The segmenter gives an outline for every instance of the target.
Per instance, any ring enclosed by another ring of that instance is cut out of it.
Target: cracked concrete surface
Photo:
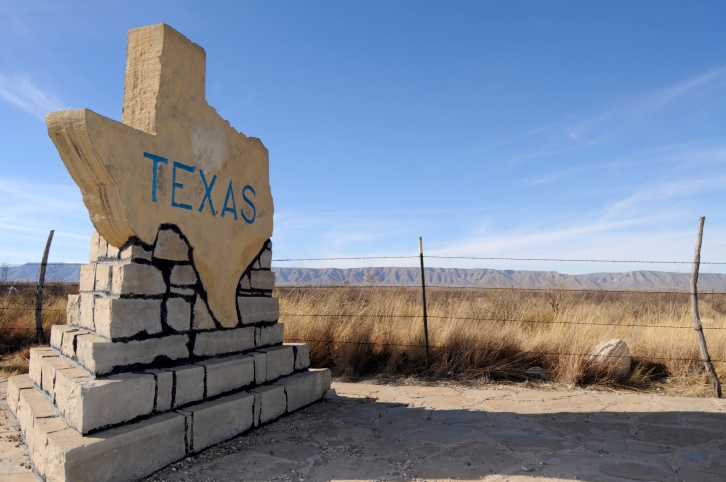
[[[533,479],[559,481],[726,481],[726,401],[575,389],[563,391],[491,385],[480,388],[454,387],[389,386],[360,383],[332,383],[338,395],[172,465],[149,477],[146,481],[223,481],[282,480],[286,481],[369,480],[457,480],[516,481]],[[6,475],[13,455],[5,455],[6,440],[2,437],[0,471]],[[4,418],[3,435],[13,432]]]

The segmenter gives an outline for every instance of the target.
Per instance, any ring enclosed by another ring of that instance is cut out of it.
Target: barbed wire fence
[[[696,330],[701,348],[701,361],[708,372],[714,372],[712,362],[726,363],[724,359],[711,359],[705,347],[704,329],[708,331],[726,330],[724,326],[702,326],[698,314],[698,296],[726,296],[726,290],[697,291],[698,270],[701,265],[724,266],[726,261],[700,261],[700,240],[703,232],[699,230],[699,240],[694,261],[652,260],[635,260],[560,258],[458,256],[424,255],[422,247],[418,255],[296,258],[273,259],[274,263],[325,261],[358,261],[404,259],[420,259],[422,313],[418,315],[375,314],[338,312],[334,313],[300,313],[280,312],[280,318],[372,318],[396,320],[423,321],[424,344],[391,344],[334,339],[286,339],[293,342],[351,345],[397,346],[403,348],[415,348],[425,350],[428,358],[429,349],[446,350],[446,346],[428,344],[427,318],[476,323],[513,323],[636,328]],[[525,292],[592,293],[599,295],[622,294],[655,294],[690,297],[694,308],[694,326],[668,324],[583,322],[563,320],[527,319],[496,317],[482,317],[450,316],[426,314],[425,298],[427,290],[501,290]],[[675,289],[671,290],[576,288],[545,288],[521,286],[426,286],[424,260],[462,260],[573,263],[644,264],[673,265],[692,265],[691,290]],[[317,285],[301,283],[278,285],[281,290],[334,289],[343,287],[356,289],[377,288],[418,289],[413,285],[383,285],[378,283],[350,285]],[[38,313],[54,313],[59,316],[66,311],[58,308],[9,305],[2,300],[0,304],[0,313],[18,311],[34,311]],[[0,267],[0,284],[8,286],[8,268],[23,266],[4,263]],[[557,355],[577,357],[588,357],[590,353],[576,353],[531,351],[535,355]],[[693,362],[694,358],[650,357],[654,360],[686,361]],[[720,396],[720,381],[713,382],[715,396]],[[67,265],[67,263],[45,263],[49,267]],[[480,351],[484,349],[472,347],[471,351]],[[38,271],[43,266],[38,262]],[[0,330],[8,329],[0,325]]]

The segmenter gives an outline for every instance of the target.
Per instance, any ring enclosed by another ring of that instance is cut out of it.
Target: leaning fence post
[[[714,397],[718,398],[722,398],[722,393],[720,383],[716,372],[709,355],[704,334],[702,328],[699,312],[698,304],[697,283],[699,273],[700,255],[705,217],[700,217],[697,239],[693,262],[691,282],[691,304],[694,326],[698,340],[702,359],[706,371],[711,381]]]
[[[36,293],[35,313],[37,337],[40,344],[45,344],[46,340],[42,324],[42,306],[43,292],[47,262],[50,247],[54,232],[54,230],[50,230],[43,256],[40,268]]]
[[[422,237],[419,237],[420,266],[422,293],[423,319],[425,340],[426,370],[429,371],[430,369],[429,344],[427,321],[426,295],[425,280],[424,263],[424,259],[422,243]]]

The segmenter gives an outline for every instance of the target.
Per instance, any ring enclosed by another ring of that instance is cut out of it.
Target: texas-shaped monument
[[[84,109],[50,113],[46,119],[48,132],[70,174],[79,187],[95,230],[91,238],[89,263],[82,265],[78,294],[68,295],[66,324],[51,326],[50,347],[33,347],[30,352],[29,374],[8,378],[7,399],[9,411],[18,422],[36,474],[43,481],[131,482],[142,478],[171,463],[320,400],[330,386],[330,370],[310,368],[310,350],[305,343],[284,343],[284,324],[280,323],[279,301],[273,294],[275,275],[271,270],[273,215],[267,150],[260,141],[237,132],[205,101],[205,51],[166,24],[160,24],[129,31],[122,123]]]
[[[79,187],[95,228],[111,245],[119,248],[136,238],[151,245],[161,224],[168,223],[178,226],[194,248],[194,263],[206,292],[207,302],[212,315],[224,327],[237,325],[236,285],[242,274],[273,232],[273,202],[269,182],[268,152],[260,140],[238,132],[208,104],[205,97],[206,53],[166,24],[129,31],[122,119],[120,123],[86,109],[50,113],[46,119],[49,134],[69,172]]]

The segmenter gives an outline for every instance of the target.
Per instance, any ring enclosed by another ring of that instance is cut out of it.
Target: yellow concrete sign
[[[86,109],[50,113],[46,119],[49,133],[73,179],[80,188],[92,221],[98,232],[112,245],[119,248],[135,238],[151,245],[161,225],[170,224],[179,228],[192,247],[193,261],[205,290],[211,312],[223,326],[231,327],[237,324],[236,292],[240,276],[272,235],[274,207],[269,184],[268,152],[259,139],[248,137],[238,132],[207,103],[205,97],[206,57],[204,50],[167,25],[160,24],[129,31],[122,119],[122,124]]]

